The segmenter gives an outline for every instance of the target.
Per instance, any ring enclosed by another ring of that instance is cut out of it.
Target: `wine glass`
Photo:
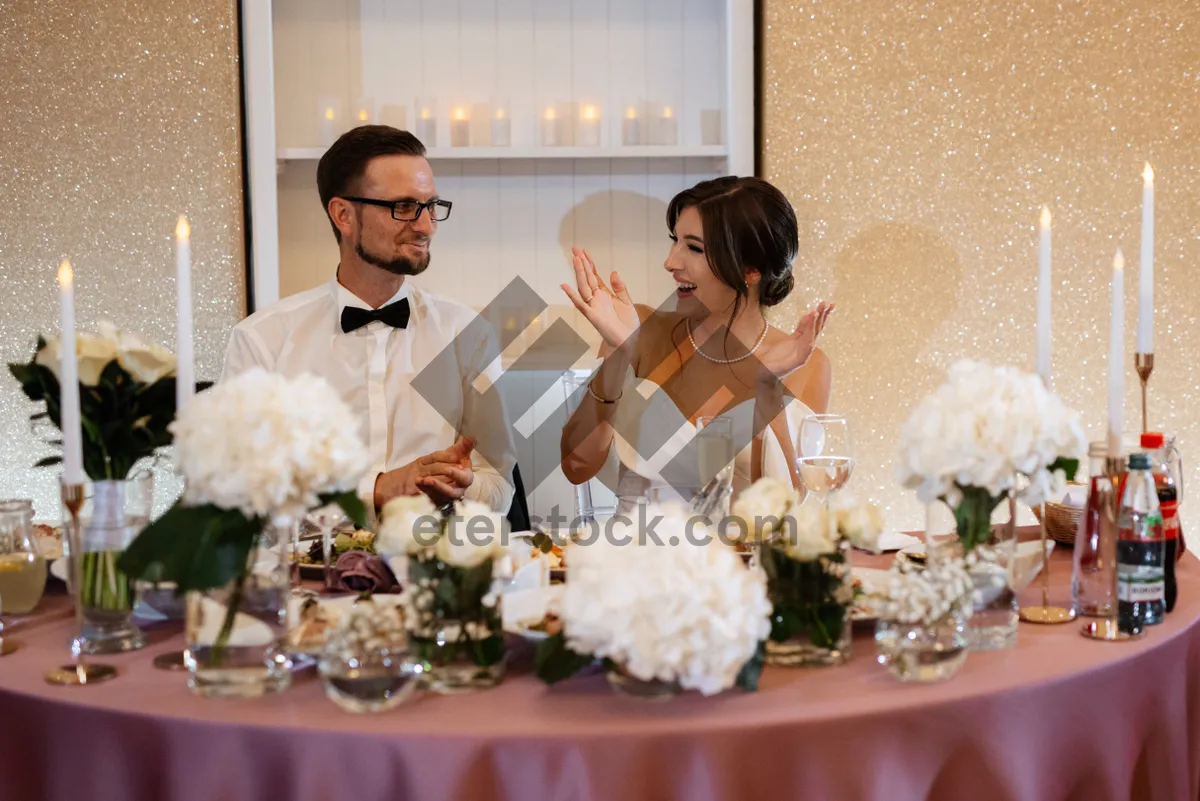
[[[801,480],[808,490],[822,496],[827,510],[832,495],[848,483],[855,465],[854,449],[848,422],[845,416],[834,414],[815,414],[806,416],[801,423],[799,456],[796,461]]]
[[[333,533],[336,528],[344,524],[348,519],[341,507],[335,504],[330,504],[310,512],[306,517],[306,523],[314,527],[320,532],[322,548],[324,573],[324,590],[329,591],[336,589],[336,583],[334,575],[333,544]]]

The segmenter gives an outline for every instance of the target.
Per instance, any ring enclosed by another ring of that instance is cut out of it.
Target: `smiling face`
[[[680,314],[690,317],[727,313],[732,309],[737,299],[737,290],[722,281],[714,272],[707,257],[703,233],[703,225],[699,210],[694,207],[687,207],[680,212],[671,236],[672,244],[664,266],[671,274],[676,283],[677,308]]]
[[[430,245],[437,228],[428,209],[422,209],[417,220],[401,221],[393,219],[389,208],[358,203],[349,203],[348,214],[335,217],[342,235],[342,245],[351,249],[365,262],[397,275],[419,275],[427,268],[430,260]],[[387,155],[370,160],[357,189],[346,194],[387,201],[410,200],[425,203],[438,198],[431,167],[425,158],[406,155]]]

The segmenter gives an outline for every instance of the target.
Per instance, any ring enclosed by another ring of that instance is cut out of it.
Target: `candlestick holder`
[[[1108,617],[1095,620],[1084,625],[1081,630],[1082,636],[1098,640],[1114,642],[1126,642],[1143,637],[1147,631],[1144,627],[1133,632],[1121,630],[1115,612],[1117,572],[1113,569],[1113,586],[1110,598],[1114,599],[1114,614]],[[1125,461],[1119,456],[1110,455],[1106,460],[1106,472],[1109,477],[1113,489],[1111,502],[1104,508],[1105,521],[1115,537],[1120,499],[1120,477],[1125,471]]]
[[[1149,431],[1147,411],[1147,386],[1154,367],[1154,353],[1135,353],[1135,368],[1140,380],[1141,388],[1142,432]]]
[[[83,648],[83,632],[84,618],[82,592],[82,534],[79,516],[84,500],[84,485],[61,483],[62,504],[69,516],[64,522],[64,543],[67,549],[67,562],[70,573],[71,584],[70,588],[75,615],[75,634],[71,642],[72,664],[53,668],[46,673],[45,679],[48,684],[77,686],[99,683],[117,676],[116,668],[106,664],[86,663]]]
[[[1022,621],[1039,624],[1060,624],[1067,623],[1075,619],[1076,615],[1074,609],[1057,606],[1050,606],[1049,601],[1049,582],[1050,564],[1047,552],[1047,524],[1045,503],[1041,506],[1040,523],[1040,537],[1042,568],[1042,605],[1033,605],[1019,608],[1019,617]]]

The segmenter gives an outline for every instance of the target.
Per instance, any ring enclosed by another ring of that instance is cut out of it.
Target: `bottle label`
[[[1118,564],[1117,589],[1118,600],[1123,602],[1138,603],[1161,601],[1165,599],[1165,572],[1163,567]]]

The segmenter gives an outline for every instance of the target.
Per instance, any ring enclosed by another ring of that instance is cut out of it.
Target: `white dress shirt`
[[[465,497],[490,505],[495,511],[507,512],[512,499],[511,473],[516,452],[498,391],[476,394],[471,385],[482,372],[494,383],[500,372],[494,331],[481,320],[468,330],[478,316],[470,308],[412,286],[407,279],[388,305],[408,297],[411,315],[407,327],[399,330],[377,320],[349,333],[343,333],[340,320],[343,307],[371,307],[335,281],[287,298],[244,319],[231,333],[222,381],[255,366],[293,376],[307,372],[326,378],[360,419],[361,438],[369,446],[372,467],[359,486],[359,494],[371,509],[378,474],[398,468],[426,454],[450,447],[461,433],[480,439],[473,456],[474,480]],[[410,384],[428,367],[418,392]]]

